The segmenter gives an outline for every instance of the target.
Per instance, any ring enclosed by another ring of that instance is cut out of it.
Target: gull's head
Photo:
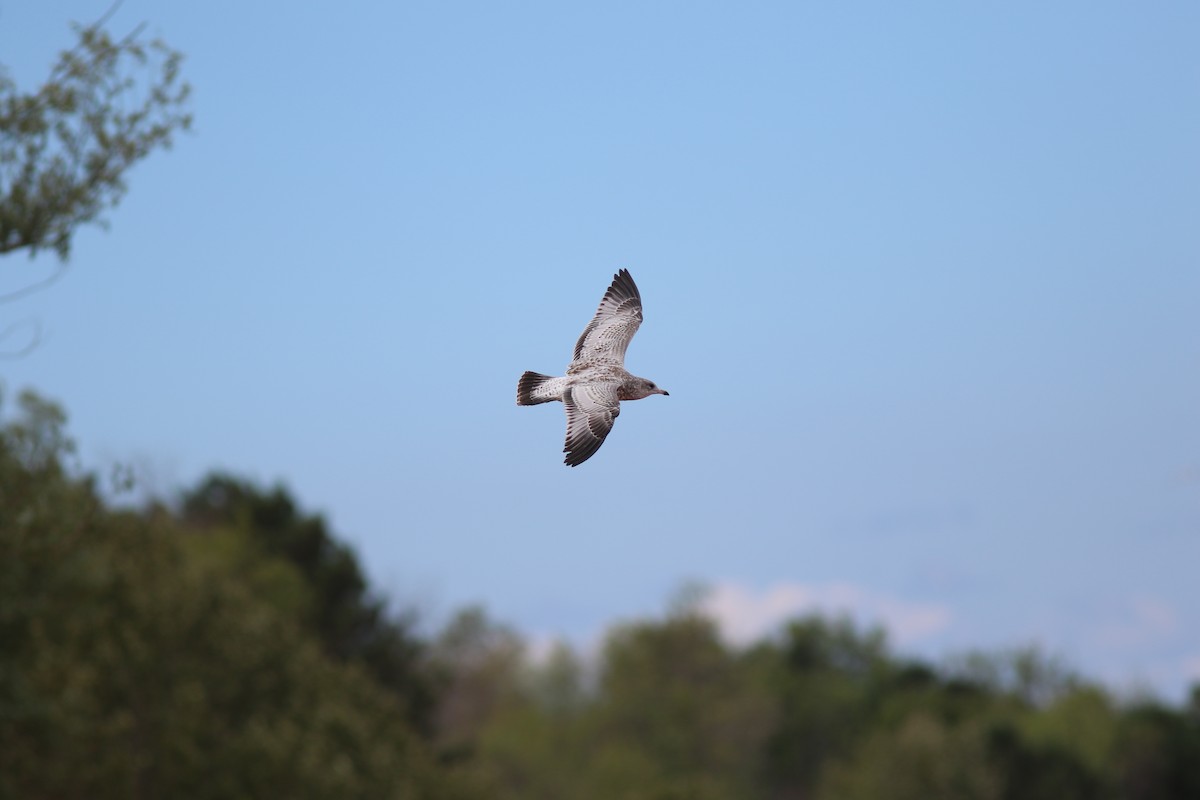
[[[655,394],[660,394],[669,397],[669,393],[659,387],[652,381],[644,379],[639,379],[641,383],[639,390],[639,396],[642,398]]]

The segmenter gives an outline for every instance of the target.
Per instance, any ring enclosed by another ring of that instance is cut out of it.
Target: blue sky
[[[788,612],[843,609],[889,626],[902,649],[927,655],[1038,642],[1090,675],[1179,697],[1200,674],[1200,335],[1200,54],[1195,3],[740,3],[169,3],[126,0],[110,24],[117,33],[142,23],[185,53],[197,124],[172,150],[137,167],[109,229],[80,232],[68,273],[52,290],[1,308],[5,321],[40,320],[47,338],[33,356],[0,364],[7,387],[34,386],[67,406],[85,465],[134,464],[145,490],[169,493],[215,467],[288,486],[354,544],[381,587],[437,617],[475,601],[534,637],[561,635],[586,643],[615,620],[656,612],[684,580],[704,580],[731,636],[756,636]],[[626,363],[672,393],[627,405],[601,453],[574,471],[561,465],[562,409],[513,405],[521,371],[560,372],[615,270],[625,266],[638,280],[647,314]],[[21,86],[32,86],[71,39],[68,21],[99,18],[109,2],[0,3],[0,59]],[[0,283],[9,288],[53,269],[52,258],[8,257]]]

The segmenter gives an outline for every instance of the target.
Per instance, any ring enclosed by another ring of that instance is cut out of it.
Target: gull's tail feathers
[[[547,382],[552,381],[553,377],[530,371],[526,371],[519,379],[517,390],[517,405],[534,405],[554,401],[560,399],[548,392],[539,391]]]

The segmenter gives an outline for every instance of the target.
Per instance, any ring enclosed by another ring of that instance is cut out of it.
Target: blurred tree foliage
[[[103,28],[107,18],[76,29],[78,41],[72,49],[62,52],[44,83],[35,92],[21,92],[0,68],[0,254],[27,248],[32,254],[49,247],[64,261],[69,253],[73,233],[82,224],[101,220],[101,214],[118,203],[126,190],[125,178],[129,168],[157,149],[171,146],[173,133],[191,126],[191,115],[186,111],[190,88],[180,77],[181,54],[158,40],[144,41],[140,27],[124,38],[114,38]]]
[[[119,510],[104,502],[93,477],[74,467],[61,409],[27,392],[0,426],[0,798],[117,797],[477,798],[551,800],[906,800],[1192,800],[1200,796],[1200,686],[1189,705],[1175,709],[1152,701],[1121,701],[1035,650],[966,657],[935,666],[891,654],[883,634],[839,619],[797,618],[775,636],[747,648],[730,647],[695,602],[674,606],[664,618],[619,625],[588,655],[561,645],[530,651],[517,633],[477,608],[463,610],[438,634],[422,639],[410,615],[396,614],[372,591],[356,558],[318,515],[306,514],[283,488],[264,489],[226,475],[208,476],[173,505]]]
[[[195,534],[188,543],[196,553],[238,570],[262,589],[261,595],[303,621],[304,627],[322,643],[325,653],[335,660],[359,665],[404,702],[408,721],[427,735],[430,731],[433,707],[433,686],[420,665],[423,646],[412,632],[415,617],[389,615],[385,600],[371,596],[365,577],[352,550],[334,538],[322,516],[303,514],[281,486],[265,492],[249,483],[227,475],[212,474],[183,496],[179,522]],[[287,579],[298,573],[299,581]]]
[[[288,561],[276,558],[266,545],[225,558],[193,545],[206,537],[230,536],[220,525],[202,533],[188,520],[159,507],[140,513],[106,508],[91,477],[73,477],[60,409],[27,393],[20,398],[20,414],[0,430],[0,798],[148,798],[181,797],[414,798],[462,796],[411,725],[407,697],[377,675],[368,656],[335,654],[311,623],[327,589]],[[334,610],[349,602],[335,593]]]
[[[1139,800],[1200,798],[1200,713],[1145,702],[1122,706],[1098,686],[1088,684],[1036,650],[969,656],[938,667],[891,656],[881,630],[862,631],[846,620],[811,617],[793,621],[778,636],[743,650],[722,643],[712,621],[686,608],[658,621],[623,625],[609,633],[597,658],[585,660],[561,645],[537,661],[515,658],[520,640],[497,634],[480,615],[472,618],[472,685],[449,684],[442,702],[458,707],[457,744],[469,757],[455,763],[493,798],[650,799],[773,798],[780,800],[970,800]],[[451,650],[441,656],[461,664]]]

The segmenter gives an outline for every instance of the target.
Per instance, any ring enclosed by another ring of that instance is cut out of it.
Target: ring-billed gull
[[[640,294],[629,272],[621,268],[605,294],[596,313],[579,338],[565,376],[554,377],[528,371],[518,380],[517,405],[533,405],[555,401],[563,401],[568,419],[564,450],[566,464],[573,467],[583,463],[597,451],[607,436],[620,412],[620,401],[641,399],[654,394],[669,395],[653,382],[633,375],[624,369],[625,351],[644,318]]]

